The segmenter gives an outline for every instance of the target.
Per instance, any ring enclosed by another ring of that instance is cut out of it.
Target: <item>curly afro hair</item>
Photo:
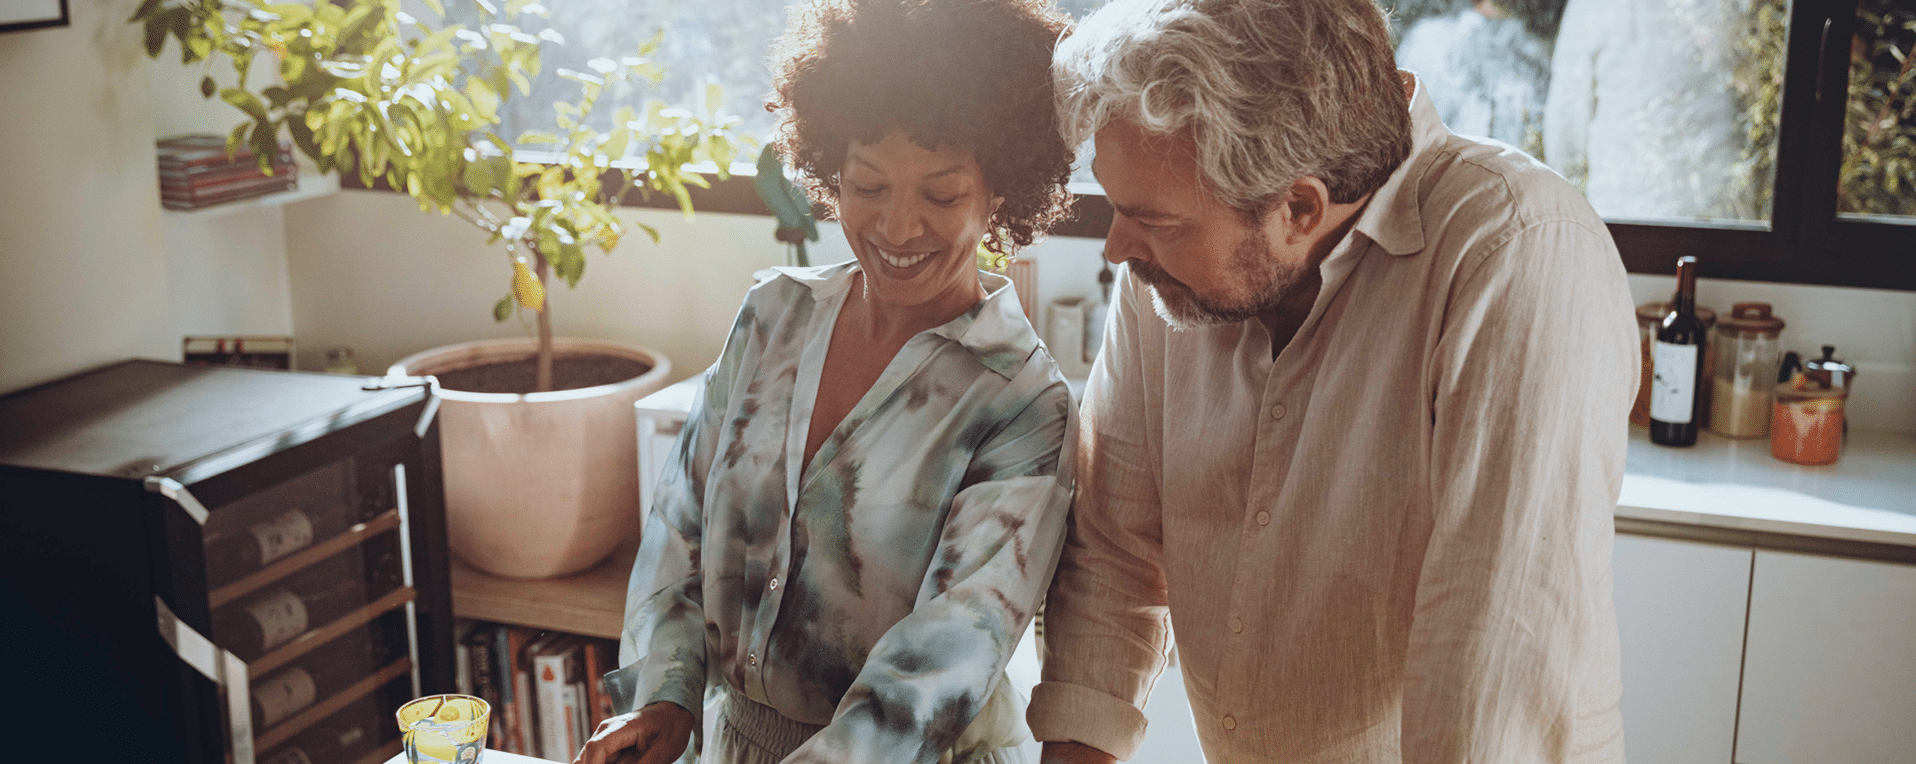
[[[1074,152],[1058,131],[1050,67],[1053,49],[1070,25],[1050,0],[810,0],[793,7],[787,32],[773,46],[774,94],[765,107],[778,115],[777,147],[795,169],[813,199],[836,211],[839,172],[852,142],[875,143],[895,129],[927,149],[951,144],[973,153],[992,192],[1004,199],[992,216],[985,245],[1001,255],[1031,243],[1065,216],[1070,198],[1065,189]]]

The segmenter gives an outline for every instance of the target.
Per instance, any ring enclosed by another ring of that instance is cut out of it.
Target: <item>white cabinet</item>
[[[1735,760],[1738,764],[1909,764],[1916,761],[1916,566],[1760,550],[1755,553],[1740,727]]]
[[[1738,687],[1753,553],[1751,549],[1621,534],[1616,537],[1614,556],[1615,602],[1621,640],[1623,693],[1622,708],[1626,756],[1630,764],[1723,764],[1730,762],[1736,733]]]

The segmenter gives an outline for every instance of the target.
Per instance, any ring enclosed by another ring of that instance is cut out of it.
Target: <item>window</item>
[[[1580,187],[1607,221],[1631,272],[1670,273],[1678,255],[1698,255],[1705,276],[1916,290],[1916,40],[1916,10],[1905,0],[1385,0],[1394,10],[1400,65],[1419,73],[1451,129],[1505,141],[1544,161]],[[771,86],[765,63],[770,42],[785,29],[785,0],[552,0],[549,22],[569,43],[549,49],[534,95],[511,103],[503,133],[552,128],[553,114],[540,90],[574,87],[554,70],[584,68],[587,57],[631,51],[664,30],[658,58],[668,72],[661,86],[621,96],[636,107],[646,97],[696,105],[708,81],[723,87],[726,110],[745,118],[747,131],[767,138],[774,122],[761,106]],[[1102,236],[1111,212],[1091,187],[1066,235]],[[758,213],[750,191],[720,189],[700,207]],[[1106,0],[1058,0],[1065,12],[1080,17]],[[478,23],[463,3],[452,21]]]

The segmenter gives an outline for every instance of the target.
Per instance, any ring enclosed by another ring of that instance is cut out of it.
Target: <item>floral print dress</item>
[[[700,716],[709,683],[821,729],[784,761],[915,762],[991,760],[993,750],[1022,740],[1022,709],[987,709],[1004,703],[1003,669],[1044,594],[1061,548],[1071,489],[1069,445],[1075,424],[1067,386],[1026,320],[1008,279],[981,272],[987,296],[965,314],[910,339],[807,465],[799,465],[834,321],[856,283],[857,263],[811,268],[778,268],[751,290],[676,444],[650,510],[627,595],[619,668],[609,678],[628,709],[672,701]]]

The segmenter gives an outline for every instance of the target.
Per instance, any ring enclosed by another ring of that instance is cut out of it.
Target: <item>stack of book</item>
[[[293,162],[290,146],[283,144],[271,162],[272,172],[263,171],[249,146],[242,144],[233,155],[228,156],[225,137],[211,135],[186,135],[157,141],[160,186],[163,207],[170,209],[189,210],[295,188],[297,167]]]
[[[616,641],[514,626],[472,622],[457,646],[457,679],[460,691],[483,698],[493,708],[487,748],[560,761],[571,761],[600,722],[614,714],[602,681],[603,674],[618,667]]]

